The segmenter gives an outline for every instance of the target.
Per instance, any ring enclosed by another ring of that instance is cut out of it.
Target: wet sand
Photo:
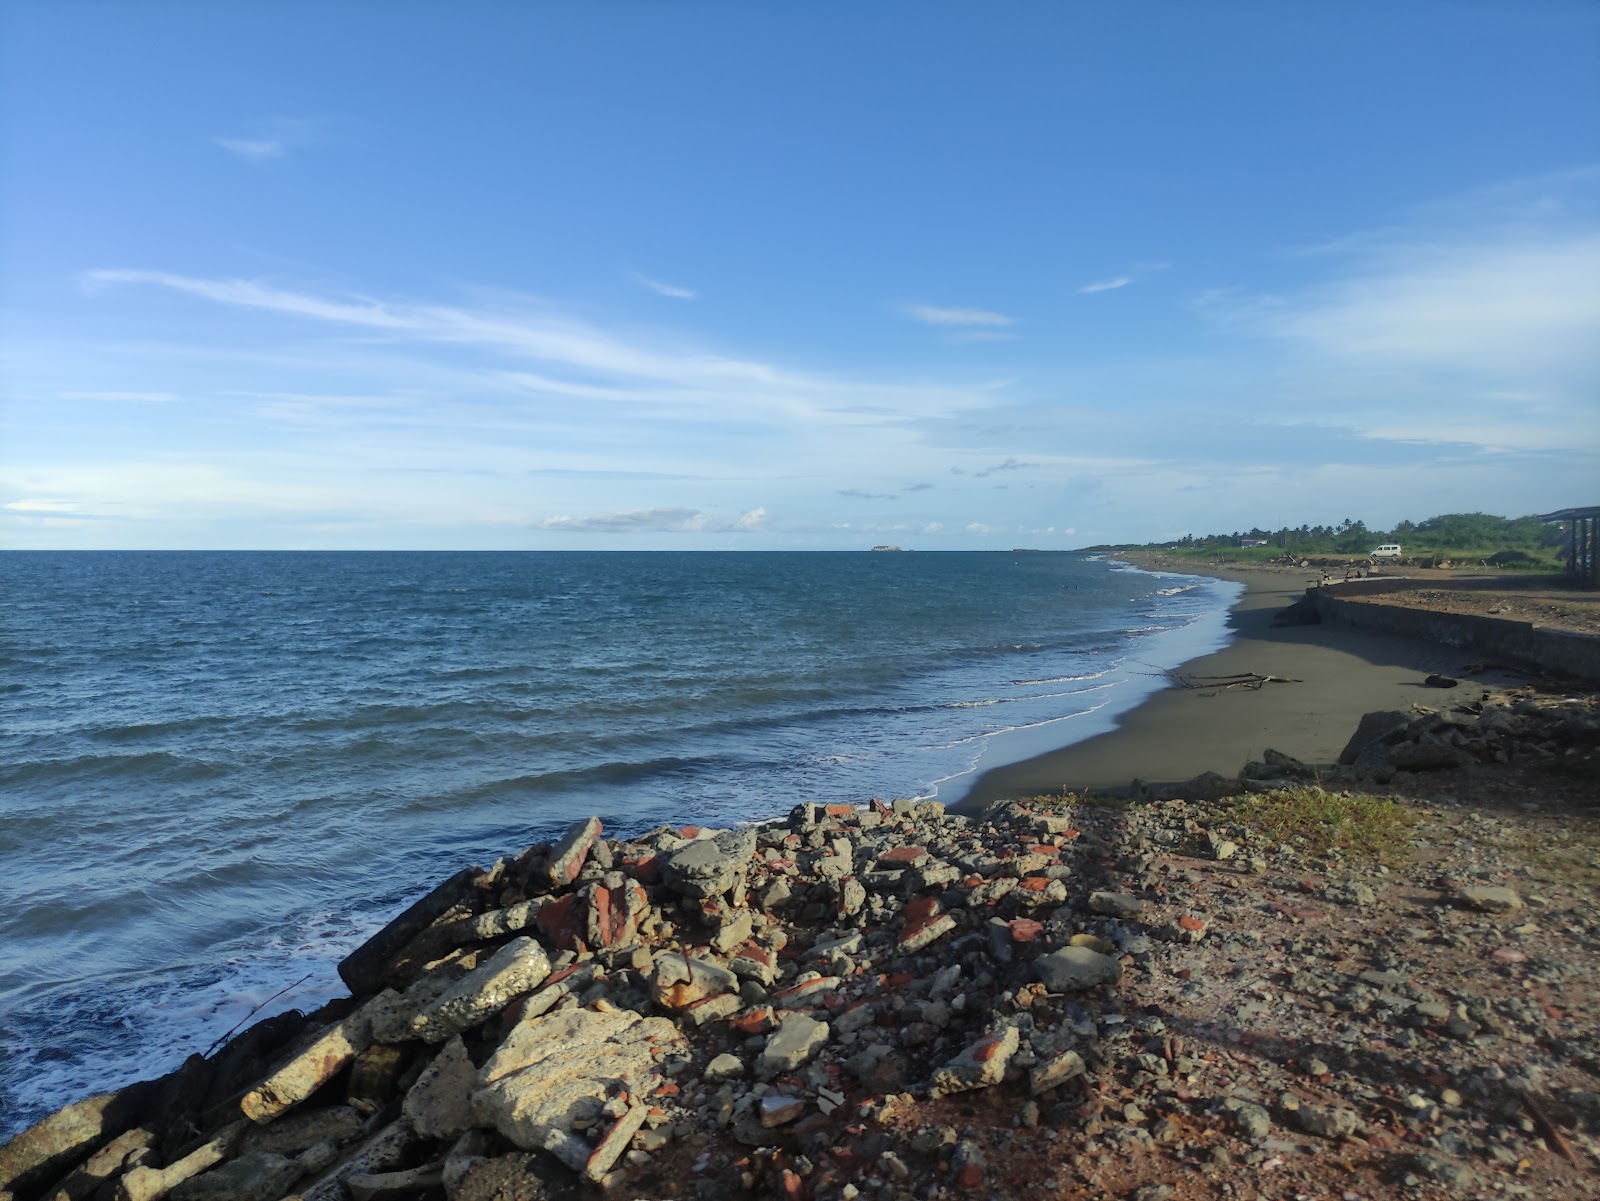
[[[1460,688],[1447,693],[1422,683],[1431,672],[1460,677],[1469,654],[1451,647],[1327,625],[1273,627],[1271,619],[1301,596],[1316,574],[1300,570],[1214,568],[1204,573],[1244,583],[1247,589],[1229,615],[1234,640],[1224,649],[1188,662],[1179,670],[1186,676],[1272,675],[1300,682],[1264,684],[1260,689],[1164,689],[1121,717],[1115,729],[1070,746],[988,771],[977,779],[955,809],[969,812],[999,799],[1072,790],[1123,790],[1136,778],[1149,782],[1183,781],[1207,770],[1231,776],[1269,747],[1309,763],[1334,762],[1365,712],[1433,704],[1470,694],[1474,683],[1515,683],[1515,677],[1493,673],[1464,678]],[[1195,568],[1130,556],[1139,566],[1196,574]]]

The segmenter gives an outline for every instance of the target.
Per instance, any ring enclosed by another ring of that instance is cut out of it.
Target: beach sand
[[[1476,683],[1510,685],[1518,678],[1494,671],[1464,678],[1460,688],[1447,693],[1422,683],[1431,672],[1460,677],[1469,654],[1451,647],[1330,625],[1273,627],[1273,617],[1303,595],[1315,573],[1294,569],[1214,569],[1204,573],[1244,583],[1247,589],[1229,615],[1233,641],[1222,650],[1188,662],[1180,669],[1187,676],[1269,675],[1299,681],[1248,688],[1161,690],[1119,719],[1117,728],[1079,743],[989,771],[977,779],[955,810],[970,812],[1001,799],[1073,790],[1125,790],[1134,776],[1147,782],[1176,782],[1209,770],[1231,776],[1270,747],[1308,763],[1334,762],[1365,713],[1461,698]],[[1194,567],[1127,555],[1137,566],[1195,574]]]

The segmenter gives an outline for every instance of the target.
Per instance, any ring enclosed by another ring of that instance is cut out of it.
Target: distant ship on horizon
[[[905,549],[897,545],[876,545],[870,549],[875,552],[901,552]]]

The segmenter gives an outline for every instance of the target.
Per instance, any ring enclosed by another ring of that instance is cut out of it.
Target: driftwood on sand
[[[1251,673],[1239,673],[1217,676],[1204,676],[1188,674],[1173,670],[1166,673],[1169,679],[1175,687],[1194,690],[1218,690],[1244,687],[1257,691],[1266,683],[1298,683],[1303,681],[1298,679]]]

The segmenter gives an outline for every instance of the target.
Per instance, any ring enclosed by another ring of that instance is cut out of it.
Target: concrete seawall
[[[1307,589],[1307,597],[1323,621],[1340,623],[1350,627],[1420,639],[1467,650],[1491,660],[1526,669],[1573,676],[1588,682],[1600,682],[1600,636],[1546,628],[1524,621],[1480,615],[1447,613],[1405,607],[1402,594],[1417,585],[1407,580],[1370,579]],[[1370,604],[1361,599],[1381,595],[1392,599]]]

